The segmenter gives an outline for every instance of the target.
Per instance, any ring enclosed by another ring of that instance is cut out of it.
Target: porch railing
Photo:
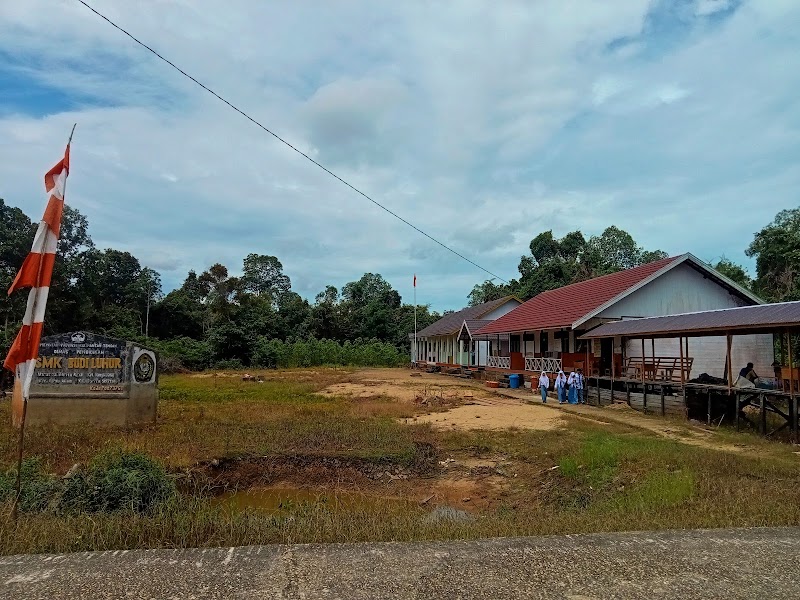
[[[525,370],[530,371],[535,371],[539,372],[543,371],[552,372],[559,372],[562,368],[562,359],[538,357],[539,358],[531,357],[525,357]]]
[[[510,357],[492,356],[487,358],[487,367],[510,369]]]

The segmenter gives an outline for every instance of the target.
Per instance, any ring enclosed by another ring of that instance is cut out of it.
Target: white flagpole
[[[413,354],[415,367],[418,362],[418,356],[417,333],[417,311],[416,288],[416,275],[414,275],[414,339],[414,350]]]

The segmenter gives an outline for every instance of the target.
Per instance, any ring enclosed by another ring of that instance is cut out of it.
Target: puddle
[[[255,509],[270,514],[278,514],[282,512],[290,512],[302,507],[326,506],[332,509],[355,511],[367,510],[371,512],[410,505],[410,501],[404,498],[375,496],[359,492],[285,488],[252,488],[226,492],[214,498],[211,503],[233,510]]]

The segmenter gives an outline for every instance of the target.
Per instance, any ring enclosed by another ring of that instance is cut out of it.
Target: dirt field
[[[412,377],[409,371],[396,369],[378,369],[355,372],[351,382],[333,384],[321,391],[321,395],[344,396],[360,400],[386,398],[415,405],[422,410],[429,408],[434,412],[413,417],[413,422],[428,423],[438,430],[454,429],[463,430],[497,430],[514,428],[537,430],[548,430],[562,426],[564,422],[559,413],[539,404],[528,404],[525,400],[533,400],[533,394],[529,393],[522,399],[505,396],[492,389],[481,387],[477,382],[449,377],[438,374],[418,374]]]
[[[414,374],[406,369],[317,369],[258,370],[259,382],[245,381],[241,372],[163,376],[158,422],[144,429],[59,426],[31,427],[26,433],[26,456],[37,457],[45,475],[59,479],[76,464],[88,464],[107,447],[142,452],[164,464],[182,492],[179,501],[164,511],[131,519],[130,515],[76,515],[67,519],[46,512],[27,515],[17,524],[0,522],[0,553],[10,553],[170,546],[239,545],[291,540],[297,542],[433,539],[638,529],[800,524],[800,449],[754,435],[641,413],[622,407],[541,405],[540,397],[529,390],[490,389],[478,382],[434,374]],[[17,451],[7,403],[0,405],[0,452],[2,473],[14,466]]]
[[[412,418],[413,422],[430,424],[438,430],[501,430],[505,429],[550,430],[566,426],[564,413],[596,423],[617,423],[648,431],[664,438],[699,447],[737,453],[757,450],[748,435],[732,442],[721,438],[712,430],[703,426],[676,419],[643,414],[621,403],[601,409],[592,406],[558,405],[557,401],[551,399],[547,406],[542,405],[539,396],[528,389],[493,389],[484,387],[481,382],[459,379],[439,374],[422,373],[412,377],[409,371],[398,369],[364,369],[353,373],[349,382],[331,385],[319,393],[324,395],[349,397],[362,400],[384,398],[415,405],[422,413]]]

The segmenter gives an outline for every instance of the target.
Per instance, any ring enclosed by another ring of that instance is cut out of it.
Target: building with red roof
[[[414,334],[408,334],[412,344],[412,360],[440,364],[470,364],[471,357],[467,355],[464,344],[459,343],[459,334],[466,320],[484,325],[508,313],[523,303],[513,295],[501,298],[446,314],[440,319]],[[488,341],[483,341],[477,348],[478,361],[482,355],[484,366],[488,355]]]
[[[687,253],[541,293],[512,311],[472,332],[472,338],[488,341],[490,345],[488,367],[531,371],[571,369],[577,366],[603,373],[611,370],[612,360],[621,364],[623,352],[628,356],[636,355],[636,348],[622,348],[608,340],[598,343],[601,347],[587,347],[588,340],[579,340],[580,336],[601,324],[622,320],[761,304],[759,298],[694,256]],[[590,364],[584,366],[587,356]]]

